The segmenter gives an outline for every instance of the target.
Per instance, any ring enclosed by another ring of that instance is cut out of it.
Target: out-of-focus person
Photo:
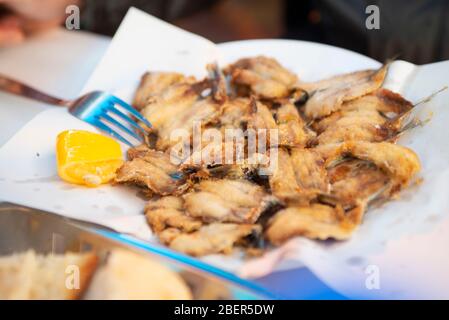
[[[62,23],[66,17],[65,8],[71,4],[79,4],[79,0],[0,0],[0,47],[16,44],[21,42],[28,36],[32,34],[56,27]]]
[[[60,25],[64,20],[66,16],[65,8],[69,5],[79,5],[81,10],[81,29],[105,35],[112,36],[115,32],[130,6],[136,7],[155,16],[192,32],[197,33],[217,42],[254,38],[277,38],[283,33],[283,0],[134,0],[0,0],[0,47],[22,42],[28,35]]]
[[[380,61],[397,58],[420,64],[449,59],[449,0],[316,0],[189,0],[0,0],[0,47],[20,42],[29,35],[61,24],[66,16],[65,9],[68,4],[78,4],[81,9],[81,29],[112,36],[129,8],[133,6],[187,30],[206,37],[215,42],[261,38],[289,38],[326,43],[356,51]],[[379,7],[380,28],[372,30],[366,28],[366,9],[370,4]]]
[[[84,0],[84,5],[82,11],[81,24],[82,28],[95,32],[112,36],[130,6],[134,6],[159,18],[169,22],[189,31],[199,34],[213,41],[218,42],[246,39],[263,38],[273,38],[280,37],[284,31],[283,27],[284,7],[284,0],[153,0]]]
[[[377,60],[383,62],[394,58],[401,59],[415,63],[422,64],[449,59],[449,1],[445,0],[308,0],[301,1],[286,0],[286,21],[288,33],[284,36],[291,38],[322,42],[360,52]],[[376,5],[379,13],[379,29],[367,29],[366,20],[371,13],[366,7]]]

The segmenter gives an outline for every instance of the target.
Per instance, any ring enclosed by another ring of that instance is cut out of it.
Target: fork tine
[[[101,117],[102,118],[118,127],[136,139],[142,142],[143,141],[142,137],[137,134],[121,123],[112,117],[107,114],[102,114]]]
[[[131,125],[145,134],[147,133],[141,126],[130,117],[124,113],[120,111],[114,107],[111,107],[108,111],[112,112],[123,119],[124,120]]]
[[[112,96],[112,102],[119,104],[120,106],[124,108],[128,111],[140,121],[150,128],[152,127],[151,123],[146,119],[136,110],[131,106],[124,101],[114,96]]]
[[[88,122],[103,131],[115,138],[130,146],[131,147],[133,147],[133,144],[119,134],[103,123],[98,119],[95,120],[97,121],[90,121]]]

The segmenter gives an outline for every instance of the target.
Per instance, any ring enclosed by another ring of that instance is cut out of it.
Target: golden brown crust
[[[246,180],[240,180],[221,179],[217,180],[204,180],[195,186],[195,192],[188,193],[184,196],[186,212],[193,217],[200,218],[206,222],[222,222],[245,223],[254,223],[265,209],[269,206],[271,198],[261,187]]]
[[[385,78],[388,66],[386,64],[378,70],[370,70],[360,71],[348,74],[340,75],[324,80],[313,83],[303,83],[299,86],[308,91],[310,95],[305,107],[305,115],[311,119],[315,119],[325,117],[336,111],[340,110],[344,102],[350,101],[370,93],[380,88]]]
[[[331,195],[345,208],[351,208],[360,205],[366,204],[375,198],[381,198],[383,193],[387,193],[390,187],[389,183],[390,179],[384,171],[367,161],[355,159],[350,159],[339,164],[334,167],[329,169],[329,175],[331,186]]]
[[[412,109],[412,104],[400,96],[386,89],[380,89],[372,93],[351,101],[344,103],[339,111],[333,113],[327,117],[313,123],[313,127],[319,134],[315,141],[318,144],[327,144],[343,142],[352,140],[357,141],[380,142],[390,139],[399,133],[402,128],[401,116]]]
[[[269,177],[269,181],[272,193],[286,204],[307,204],[319,194],[329,192],[329,184],[326,171],[324,165],[325,163],[320,154],[311,149],[307,149],[293,148],[290,153],[284,149],[278,149],[278,162],[273,174]]]
[[[215,101],[213,97],[207,97],[203,98],[201,94],[203,89],[207,88],[206,82],[195,82],[190,78],[183,78],[182,80],[163,87],[162,89],[148,99],[142,111],[142,115],[153,125],[152,129],[158,136],[156,146],[158,150],[164,150],[182,141],[188,140],[191,136],[183,137],[178,137],[175,132],[187,132],[191,134],[195,123],[199,123],[203,126],[212,121],[218,118],[222,102]]]
[[[164,195],[178,194],[183,192],[186,187],[185,180],[179,170],[178,166],[174,165],[171,161],[170,156],[166,153],[150,149],[141,146],[127,153],[131,155],[132,160],[125,162],[117,172],[115,181],[119,183],[132,183],[146,187],[155,194]]]
[[[259,57],[241,59],[225,68],[225,72],[231,76],[231,80],[234,84],[248,86],[253,94],[261,98],[271,99],[287,97],[293,88],[297,81],[297,77],[295,75],[284,68],[274,59],[263,56],[257,56]]]
[[[301,117],[295,105],[289,102],[285,102],[276,111],[276,122],[278,126],[279,142],[279,146],[296,147],[305,147],[308,143],[315,135],[312,131],[306,129],[306,125],[304,121]]]
[[[304,236],[308,238],[321,240],[332,239],[343,240],[349,238],[356,226],[355,224],[344,216],[345,214],[341,208],[335,208],[328,206],[316,204],[309,206],[290,207],[280,211],[275,215],[270,223],[266,233],[267,238],[273,243],[278,245],[295,236]]]
[[[145,185],[153,194],[166,196],[151,199],[145,209],[147,221],[162,243],[185,253],[197,256],[214,253],[228,253],[236,246],[245,246],[260,252],[266,246],[250,244],[249,238],[263,228],[267,239],[276,246],[295,236],[303,236],[314,239],[347,239],[361,222],[369,205],[376,199],[389,199],[413,180],[420,168],[419,158],[412,150],[392,143],[398,135],[411,127],[406,123],[413,105],[398,94],[381,88],[389,65],[383,66],[377,70],[365,70],[336,76],[311,83],[299,82],[297,77],[272,58],[261,56],[241,59],[223,69],[230,81],[229,85],[217,65],[208,65],[209,77],[199,81],[173,73],[152,73],[144,76],[135,100],[145,117],[153,123],[152,133],[157,139],[153,151],[142,145],[127,152],[129,160],[118,172],[117,181]],[[199,121],[203,133],[208,130],[200,139],[201,146],[194,146],[192,134],[193,124]],[[240,129],[242,141],[230,142],[223,138],[228,129]],[[171,141],[171,135],[177,129],[185,129],[189,134],[181,141]],[[251,140],[266,149],[250,153],[248,147]],[[268,165],[264,162],[268,159],[277,165],[270,168],[268,176],[261,176]],[[167,157],[170,152],[178,153],[176,165],[171,164]],[[176,148],[188,148],[189,154],[181,155]],[[240,162],[229,163],[229,151],[233,152],[231,158]],[[251,136],[248,129],[256,130],[255,136]]]
[[[172,234],[168,241],[170,248],[194,256],[200,256],[221,253],[227,254],[231,253],[234,246],[238,241],[254,232],[260,232],[260,226],[247,224],[217,223],[213,223],[202,227],[197,231],[192,233],[183,233],[176,235]]]
[[[187,78],[183,75],[178,73],[166,72],[146,72],[142,77],[134,98],[133,105],[135,107],[139,110],[143,109],[149,100],[154,96],[159,94],[169,87],[175,84],[185,82],[191,82],[195,79],[191,78]]]
[[[199,229],[202,224],[200,220],[191,217],[185,214],[184,209],[184,202],[181,197],[167,196],[154,200],[150,200],[147,204],[145,210],[145,214],[148,222],[154,232],[158,233],[170,227],[178,229],[187,232],[191,232]]]

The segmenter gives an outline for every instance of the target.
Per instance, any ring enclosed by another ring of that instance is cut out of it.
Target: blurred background
[[[66,17],[65,9],[67,5],[76,4],[81,8],[81,29],[109,36],[113,35],[129,7],[134,6],[178,26],[206,37],[215,42],[261,38],[282,38],[297,39],[327,43],[362,53],[380,61],[397,58],[420,64],[449,59],[449,1],[445,0],[273,0],[76,0],[0,0],[0,46],[4,47],[18,44],[35,34],[63,24]],[[380,29],[367,30],[365,23],[368,16],[365,12],[367,5],[377,5],[380,11]]]

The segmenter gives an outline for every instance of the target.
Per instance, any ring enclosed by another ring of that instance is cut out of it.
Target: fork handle
[[[29,98],[38,101],[45,103],[61,106],[67,106],[69,101],[64,100],[51,96],[31,87],[20,82],[16,80],[0,75],[0,90],[6,92],[14,94],[20,96]]]

